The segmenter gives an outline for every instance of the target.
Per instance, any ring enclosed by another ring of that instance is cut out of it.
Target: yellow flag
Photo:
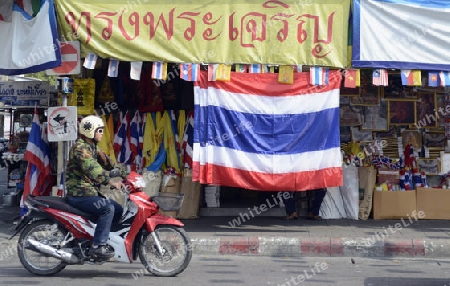
[[[100,93],[97,97],[97,101],[104,103],[107,102],[113,102],[114,100],[114,96],[110,85],[110,81],[108,76],[106,76],[102,84],[101,88]]]
[[[179,113],[178,121],[177,122],[177,126],[179,137],[178,136],[179,141],[178,143],[180,147],[180,150],[178,150],[180,154],[180,167],[184,166],[184,164],[181,155],[182,142],[183,142],[186,119],[185,110],[180,110]]]
[[[144,159],[145,157],[144,166],[145,168],[149,167],[155,160],[158,150],[159,146],[156,140],[157,139],[155,135],[155,124],[151,115],[151,113],[146,113],[146,120],[144,128],[143,139],[143,148],[142,152]]]
[[[292,67],[293,66],[280,66],[279,69],[278,79],[278,83],[285,84],[293,84],[294,80],[294,71]]]
[[[360,69],[356,69],[356,75],[355,86],[358,87],[360,86]]]
[[[94,113],[95,84],[95,79],[91,78],[85,79],[75,78],[73,84],[74,92],[70,95],[70,99],[68,101],[68,105],[73,106],[77,106],[77,111],[78,115],[90,115]]]
[[[269,66],[269,72],[271,73],[275,73],[275,66]]]
[[[114,126],[113,116],[114,115],[110,114],[106,123],[106,126],[109,130],[110,137],[109,140],[110,144],[113,145],[114,139],[114,133],[115,135]]]
[[[421,78],[421,70],[411,70],[412,76],[413,86],[420,86],[422,85]]]
[[[111,137],[112,139],[114,133],[110,133],[110,131],[107,124],[106,116],[103,114],[101,117],[104,124],[106,128],[104,128],[104,133],[101,140],[98,144],[101,150],[107,155],[116,163],[117,163],[117,161],[114,152],[113,146],[111,142]]]
[[[216,71],[216,81],[230,81],[231,69],[231,65],[219,64]]]
[[[185,110],[180,110],[179,113],[178,122],[177,120],[177,125],[179,137],[179,142],[178,142],[180,145],[181,146],[183,139],[184,135],[184,131],[186,122],[186,117]]]
[[[155,139],[158,145],[158,147],[160,143],[161,145],[163,133],[164,127],[164,121],[161,112],[158,111],[156,114],[156,124],[155,135]]]

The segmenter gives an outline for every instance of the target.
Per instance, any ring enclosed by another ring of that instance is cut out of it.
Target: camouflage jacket
[[[113,161],[109,157],[105,155],[106,160],[103,160],[98,152],[102,152],[97,145],[90,144],[80,137],[71,148],[69,154],[69,158],[66,170],[66,187],[68,196],[97,196],[100,188],[101,184],[107,185],[110,179],[108,171],[112,170],[115,166]]]

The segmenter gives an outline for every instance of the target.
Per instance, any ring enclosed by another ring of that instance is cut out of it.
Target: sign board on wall
[[[8,81],[4,82],[0,82],[0,102],[4,102],[4,105],[17,106],[48,106],[49,97],[50,93],[50,89],[49,82],[43,81]]]
[[[64,141],[71,141],[77,139],[77,130],[78,126],[77,115],[77,107],[73,106],[62,106],[58,107],[49,107],[48,112],[48,123],[47,121],[48,129],[48,138],[49,142]]]
[[[63,75],[80,74],[81,70],[80,44],[80,42],[76,41],[70,41],[68,42],[60,42],[61,58],[61,66],[51,69],[46,70],[46,75]]]

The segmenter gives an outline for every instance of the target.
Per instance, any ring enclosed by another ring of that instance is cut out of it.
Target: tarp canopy
[[[450,0],[354,0],[353,29],[353,43],[352,66],[362,68],[423,69],[421,70],[450,70],[450,58],[448,50],[450,46]]]

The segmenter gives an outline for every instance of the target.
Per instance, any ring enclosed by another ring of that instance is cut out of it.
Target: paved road
[[[140,263],[126,264],[111,263],[98,266],[87,265],[83,266],[69,266],[55,277],[37,277],[30,274],[22,267],[15,254],[0,260],[0,285],[68,285],[73,286],[100,285],[152,285],[152,284],[181,286],[192,285],[281,285],[285,286],[302,285],[340,285],[351,286],[355,285],[380,286],[439,286],[450,285],[450,260],[384,259],[354,258],[354,263],[348,258],[298,258],[292,259],[268,257],[226,256],[194,256],[188,269],[177,277],[159,278],[143,273]]]

